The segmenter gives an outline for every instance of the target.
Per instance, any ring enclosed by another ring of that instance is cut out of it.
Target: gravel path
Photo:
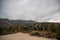
[[[17,34],[12,34],[1,36],[0,35],[0,40],[54,40],[56,39],[51,39],[42,37],[30,36],[29,34],[21,33],[15,33]]]

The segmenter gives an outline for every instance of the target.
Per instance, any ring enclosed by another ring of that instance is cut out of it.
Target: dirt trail
[[[25,33],[16,33],[16,34],[10,34],[10,35],[0,36],[0,40],[53,40],[54,39],[44,38],[44,37],[36,37],[36,36],[31,36],[29,34],[25,34]],[[55,39],[54,40],[55,40]]]

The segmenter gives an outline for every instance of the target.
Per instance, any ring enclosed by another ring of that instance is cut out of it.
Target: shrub
[[[56,33],[56,27],[52,26],[54,27],[50,27],[50,31],[53,33]]]
[[[32,31],[30,35],[35,36],[40,36],[40,35],[39,31]]]

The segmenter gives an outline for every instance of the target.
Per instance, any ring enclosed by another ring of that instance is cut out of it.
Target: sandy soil
[[[1,36],[0,35],[0,40],[54,40],[56,39],[51,39],[42,37],[30,36],[29,34],[21,33],[15,33],[17,34],[12,34]]]

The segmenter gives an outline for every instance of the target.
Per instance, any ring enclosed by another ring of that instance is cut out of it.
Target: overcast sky
[[[47,21],[51,22],[55,21],[53,22],[57,21],[55,22],[60,22],[60,2],[59,4],[60,0],[0,0],[0,6],[1,4],[0,9],[0,18],[4,18],[13,19],[18,19],[29,20],[33,20],[43,22],[47,22]]]

